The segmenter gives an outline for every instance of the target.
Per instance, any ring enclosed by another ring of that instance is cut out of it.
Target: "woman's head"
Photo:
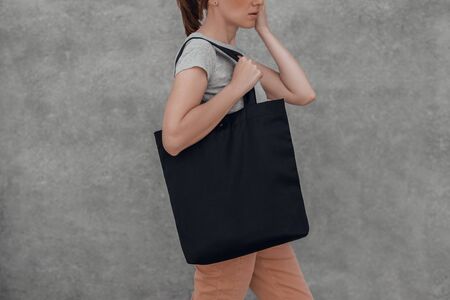
[[[255,26],[257,15],[250,15],[253,13],[258,12],[260,7],[264,2],[264,0],[177,0],[177,4],[181,11],[186,35],[198,30],[201,25],[206,12],[206,17],[211,17],[218,20],[220,25],[223,24],[246,28],[250,28]]]

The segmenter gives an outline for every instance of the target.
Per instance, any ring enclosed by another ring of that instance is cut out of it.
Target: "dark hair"
[[[184,26],[186,35],[187,36],[198,29],[201,25],[200,21],[203,20],[204,14],[204,10],[208,10],[207,9],[208,0],[177,0],[177,4],[181,11]]]

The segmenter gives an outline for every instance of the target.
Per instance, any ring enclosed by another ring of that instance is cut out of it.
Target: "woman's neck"
[[[222,23],[220,22],[216,22],[215,21],[213,25],[211,21],[212,20],[207,17],[205,21],[199,28],[197,31],[207,37],[214,39],[223,43],[231,45],[236,47],[236,34],[239,27],[232,27],[228,26],[228,28],[225,26],[220,26],[216,23]]]

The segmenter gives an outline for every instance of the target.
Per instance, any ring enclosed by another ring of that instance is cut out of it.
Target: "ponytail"
[[[186,36],[190,35],[193,32],[198,30],[200,26],[204,16],[204,10],[208,10],[207,9],[208,0],[177,0],[177,4],[181,11]]]

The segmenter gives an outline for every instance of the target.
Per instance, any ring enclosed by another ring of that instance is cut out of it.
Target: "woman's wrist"
[[[261,38],[264,38],[265,35],[271,34],[270,28],[265,26],[266,27],[260,28],[259,28],[256,30],[258,34]]]
[[[237,102],[237,100],[241,98],[243,95],[244,94],[240,93],[238,88],[234,85],[233,81],[229,81],[231,82],[223,88],[226,89],[228,94],[230,95],[233,100],[233,103]]]

